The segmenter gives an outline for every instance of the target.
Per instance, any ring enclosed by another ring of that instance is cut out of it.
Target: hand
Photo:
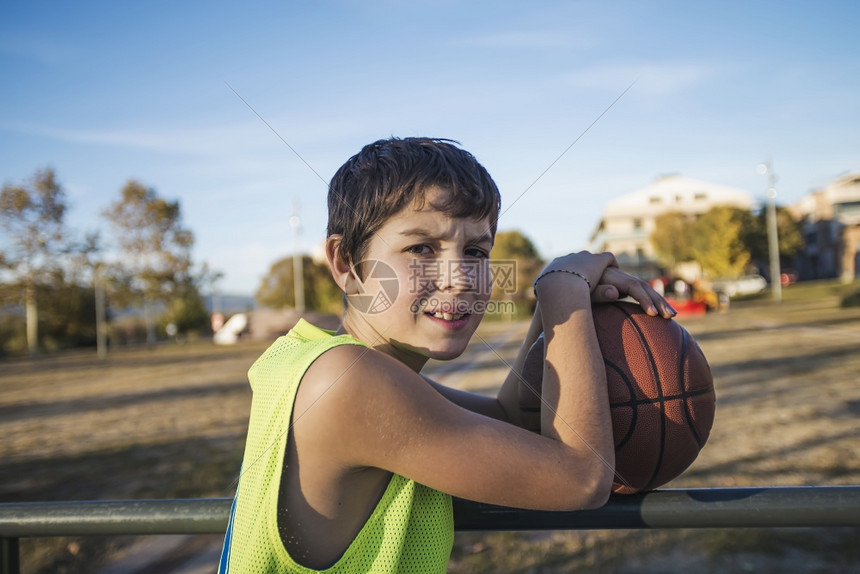
[[[550,276],[555,275],[555,278],[565,275],[577,275],[582,279],[570,278],[578,280],[583,280],[588,283],[590,291],[594,290],[607,268],[617,267],[618,264],[613,254],[607,252],[595,254],[586,251],[576,252],[554,259],[538,276],[536,284],[545,280]],[[553,273],[557,271],[568,273]]]
[[[645,281],[632,276],[621,271],[616,267],[607,267],[592,293],[592,301],[600,303],[611,302],[629,296],[638,302],[647,314],[653,316],[659,315],[668,319],[674,317],[677,313],[675,309]]]

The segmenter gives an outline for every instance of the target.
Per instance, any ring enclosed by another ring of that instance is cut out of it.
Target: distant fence
[[[598,510],[562,512],[530,511],[488,505],[455,499],[454,506],[455,525],[458,531],[509,531],[599,529],[812,527],[860,526],[860,486],[828,486],[824,487],[799,487],[663,490],[637,495],[612,497],[607,505]],[[117,535],[217,534],[225,532],[231,503],[229,498],[211,499],[143,500],[113,501],[14,503],[0,503],[0,574],[17,574],[20,568],[19,539],[33,537]]]

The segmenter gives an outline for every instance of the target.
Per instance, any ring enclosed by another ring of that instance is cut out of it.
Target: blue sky
[[[847,171],[860,171],[860,2],[466,2],[344,1],[239,3],[205,2],[42,2],[0,3],[0,182],[19,183],[43,166],[53,166],[70,199],[69,224],[81,232],[108,228],[100,215],[131,177],[181,203],[186,225],[196,233],[195,260],[225,272],[221,292],[252,294],[271,263],[295,249],[289,222],[295,201],[301,205],[303,250],[310,251],[324,240],[326,183],[337,168],[366,143],[382,137],[424,135],[455,139],[477,156],[499,183],[505,209],[529,189],[501,218],[499,228],[526,232],[546,258],[584,248],[607,200],[650,184],[660,174],[673,173],[742,188],[763,199],[767,184],[755,165],[772,156],[778,177],[779,202],[790,203]],[[536,183],[529,186],[635,80],[633,87]]]

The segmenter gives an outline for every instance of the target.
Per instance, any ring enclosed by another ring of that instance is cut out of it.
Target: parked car
[[[767,281],[760,275],[746,275],[735,279],[720,279],[712,281],[712,289],[718,293],[724,293],[730,297],[762,293],[767,287]]]

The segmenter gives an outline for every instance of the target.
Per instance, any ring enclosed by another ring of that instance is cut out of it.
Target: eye
[[[481,248],[475,247],[470,247],[465,250],[466,256],[481,259],[489,259],[489,253],[485,250]]]
[[[432,250],[429,245],[425,244],[414,245],[409,247],[405,250],[406,252],[415,255],[426,255],[432,253]]]

